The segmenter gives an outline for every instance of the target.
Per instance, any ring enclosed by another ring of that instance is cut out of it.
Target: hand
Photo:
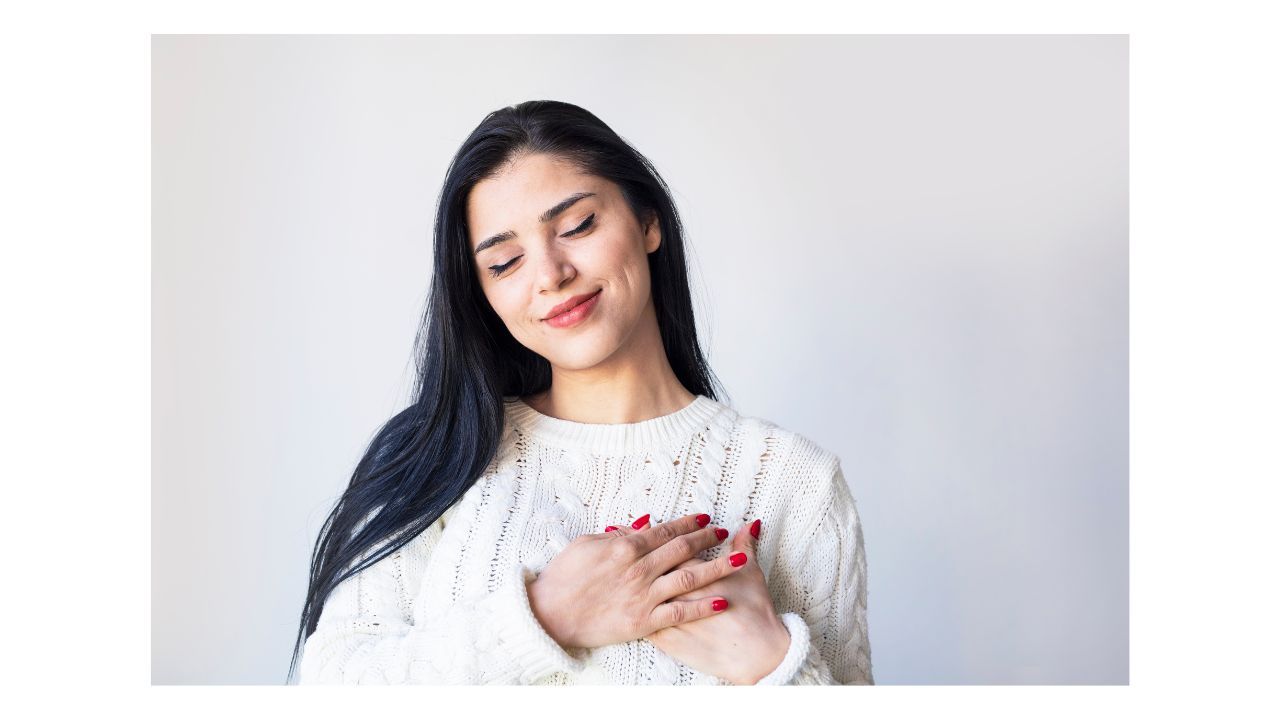
[[[640,518],[641,524],[625,536],[618,533],[587,534],[574,538],[528,586],[528,596],[533,613],[546,632],[563,647],[593,648],[642,638],[664,627],[713,615],[713,598],[672,600],[675,596],[706,585],[738,570],[727,562],[707,563],[675,573],[668,573],[679,564],[722,541],[708,524],[710,516],[690,514],[668,523],[650,528],[647,515]]]
[[[740,685],[754,684],[779,666],[790,647],[790,635],[778,616],[767,588],[764,573],[755,561],[756,537],[750,532],[751,522],[742,526],[734,536],[730,555],[713,561],[702,561],[695,557],[680,563],[672,574],[685,569],[698,573],[701,567],[729,564],[730,558],[740,554],[746,558],[739,570],[713,582],[674,597],[673,601],[705,601],[716,596],[728,599],[729,605],[726,611],[658,629],[645,637],[660,650],[690,667]],[[625,528],[614,531],[624,536],[635,531]]]

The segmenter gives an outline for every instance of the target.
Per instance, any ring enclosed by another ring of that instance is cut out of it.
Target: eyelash
[[[586,218],[586,220],[579,226],[561,236],[563,237],[569,237],[577,235],[594,227],[594,212]],[[496,278],[523,256],[521,255],[502,265],[496,266],[490,266],[489,271],[490,276]]]

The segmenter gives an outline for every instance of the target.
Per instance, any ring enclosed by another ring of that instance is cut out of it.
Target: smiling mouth
[[[601,289],[583,298],[582,301],[550,317],[544,318],[544,321],[551,320],[571,312],[582,305],[594,299],[602,290],[602,287]]]
[[[592,314],[603,289],[601,289],[590,295],[585,300],[562,312],[544,320],[549,326],[560,329],[566,329],[577,326],[586,320],[588,316]]]

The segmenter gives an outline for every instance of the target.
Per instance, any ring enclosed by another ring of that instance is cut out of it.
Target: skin
[[[662,238],[658,223],[651,219],[643,228],[613,182],[583,174],[568,163],[541,154],[524,157],[500,175],[476,184],[467,201],[467,218],[473,250],[485,238],[512,229],[518,236],[485,250],[475,257],[476,274],[491,305],[516,340],[548,360],[553,371],[550,391],[524,399],[530,406],[548,416],[584,423],[630,423],[677,412],[695,399],[679,382],[666,359],[650,291],[647,254],[658,249]],[[556,328],[542,321],[551,308],[575,296],[603,288],[590,317],[573,328]],[[540,213],[577,192],[592,192],[548,224],[538,222]],[[594,212],[594,227],[573,237],[560,237],[576,228]],[[489,267],[502,264],[520,258],[497,278],[490,277]]]
[[[790,645],[790,636],[777,614],[766,586],[763,572],[756,561],[757,539],[748,531],[752,523],[746,523],[733,536],[726,557],[740,551],[748,556],[748,562],[737,570],[695,590],[675,596],[673,600],[686,601],[720,597],[730,600],[729,608],[715,615],[661,629],[645,637],[657,648],[695,669],[721,677],[737,685],[753,685],[781,663]],[[648,523],[638,531],[622,523],[613,533],[625,535],[648,529]],[[678,564],[677,569],[703,563],[695,557]]]
[[[598,424],[634,423],[680,411],[696,398],[676,379],[663,347],[651,292],[647,255],[661,247],[661,232],[655,217],[636,218],[614,182],[586,174],[565,160],[542,154],[521,155],[496,175],[477,184],[468,197],[466,213],[476,276],[492,308],[517,341],[548,360],[553,374],[549,391],[522,399],[547,416],[578,422]],[[725,597],[731,605],[722,612],[651,633],[647,638],[666,653],[690,666],[739,684],[750,684],[772,671],[783,658],[791,640],[774,609],[762,574],[754,561],[754,542],[744,525],[732,542],[747,549],[750,564],[713,583],[685,594],[682,598]],[[572,328],[556,328],[542,321],[556,304],[602,288],[590,317]],[[540,222],[540,214],[576,193],[590,193],[548,222]],[[509,230],[516,236],[474,253],[485,239]],[[592,227],[566,237],[593,215]],[[513,262],[495,278],[489,268]],[[530,587],[531,604],[544,593],[535,593],[536,580]],[[703,562],[690,556],[679,567]],[[622,542],[622,532],[610,535]]]

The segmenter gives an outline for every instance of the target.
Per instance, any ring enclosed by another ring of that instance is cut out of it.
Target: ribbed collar
[[[508,415],[521,429],[545,443],[562,447],[573,447],[603,455],[624,455],[685,440],[706,428],[709,421],[719,412],[730,410],[727,406],[703,395],[697,395],[689,405],[673,413],[634,423],[608,424],[581,423],[552,417],[540,413],[517,397],[505,399]]]

